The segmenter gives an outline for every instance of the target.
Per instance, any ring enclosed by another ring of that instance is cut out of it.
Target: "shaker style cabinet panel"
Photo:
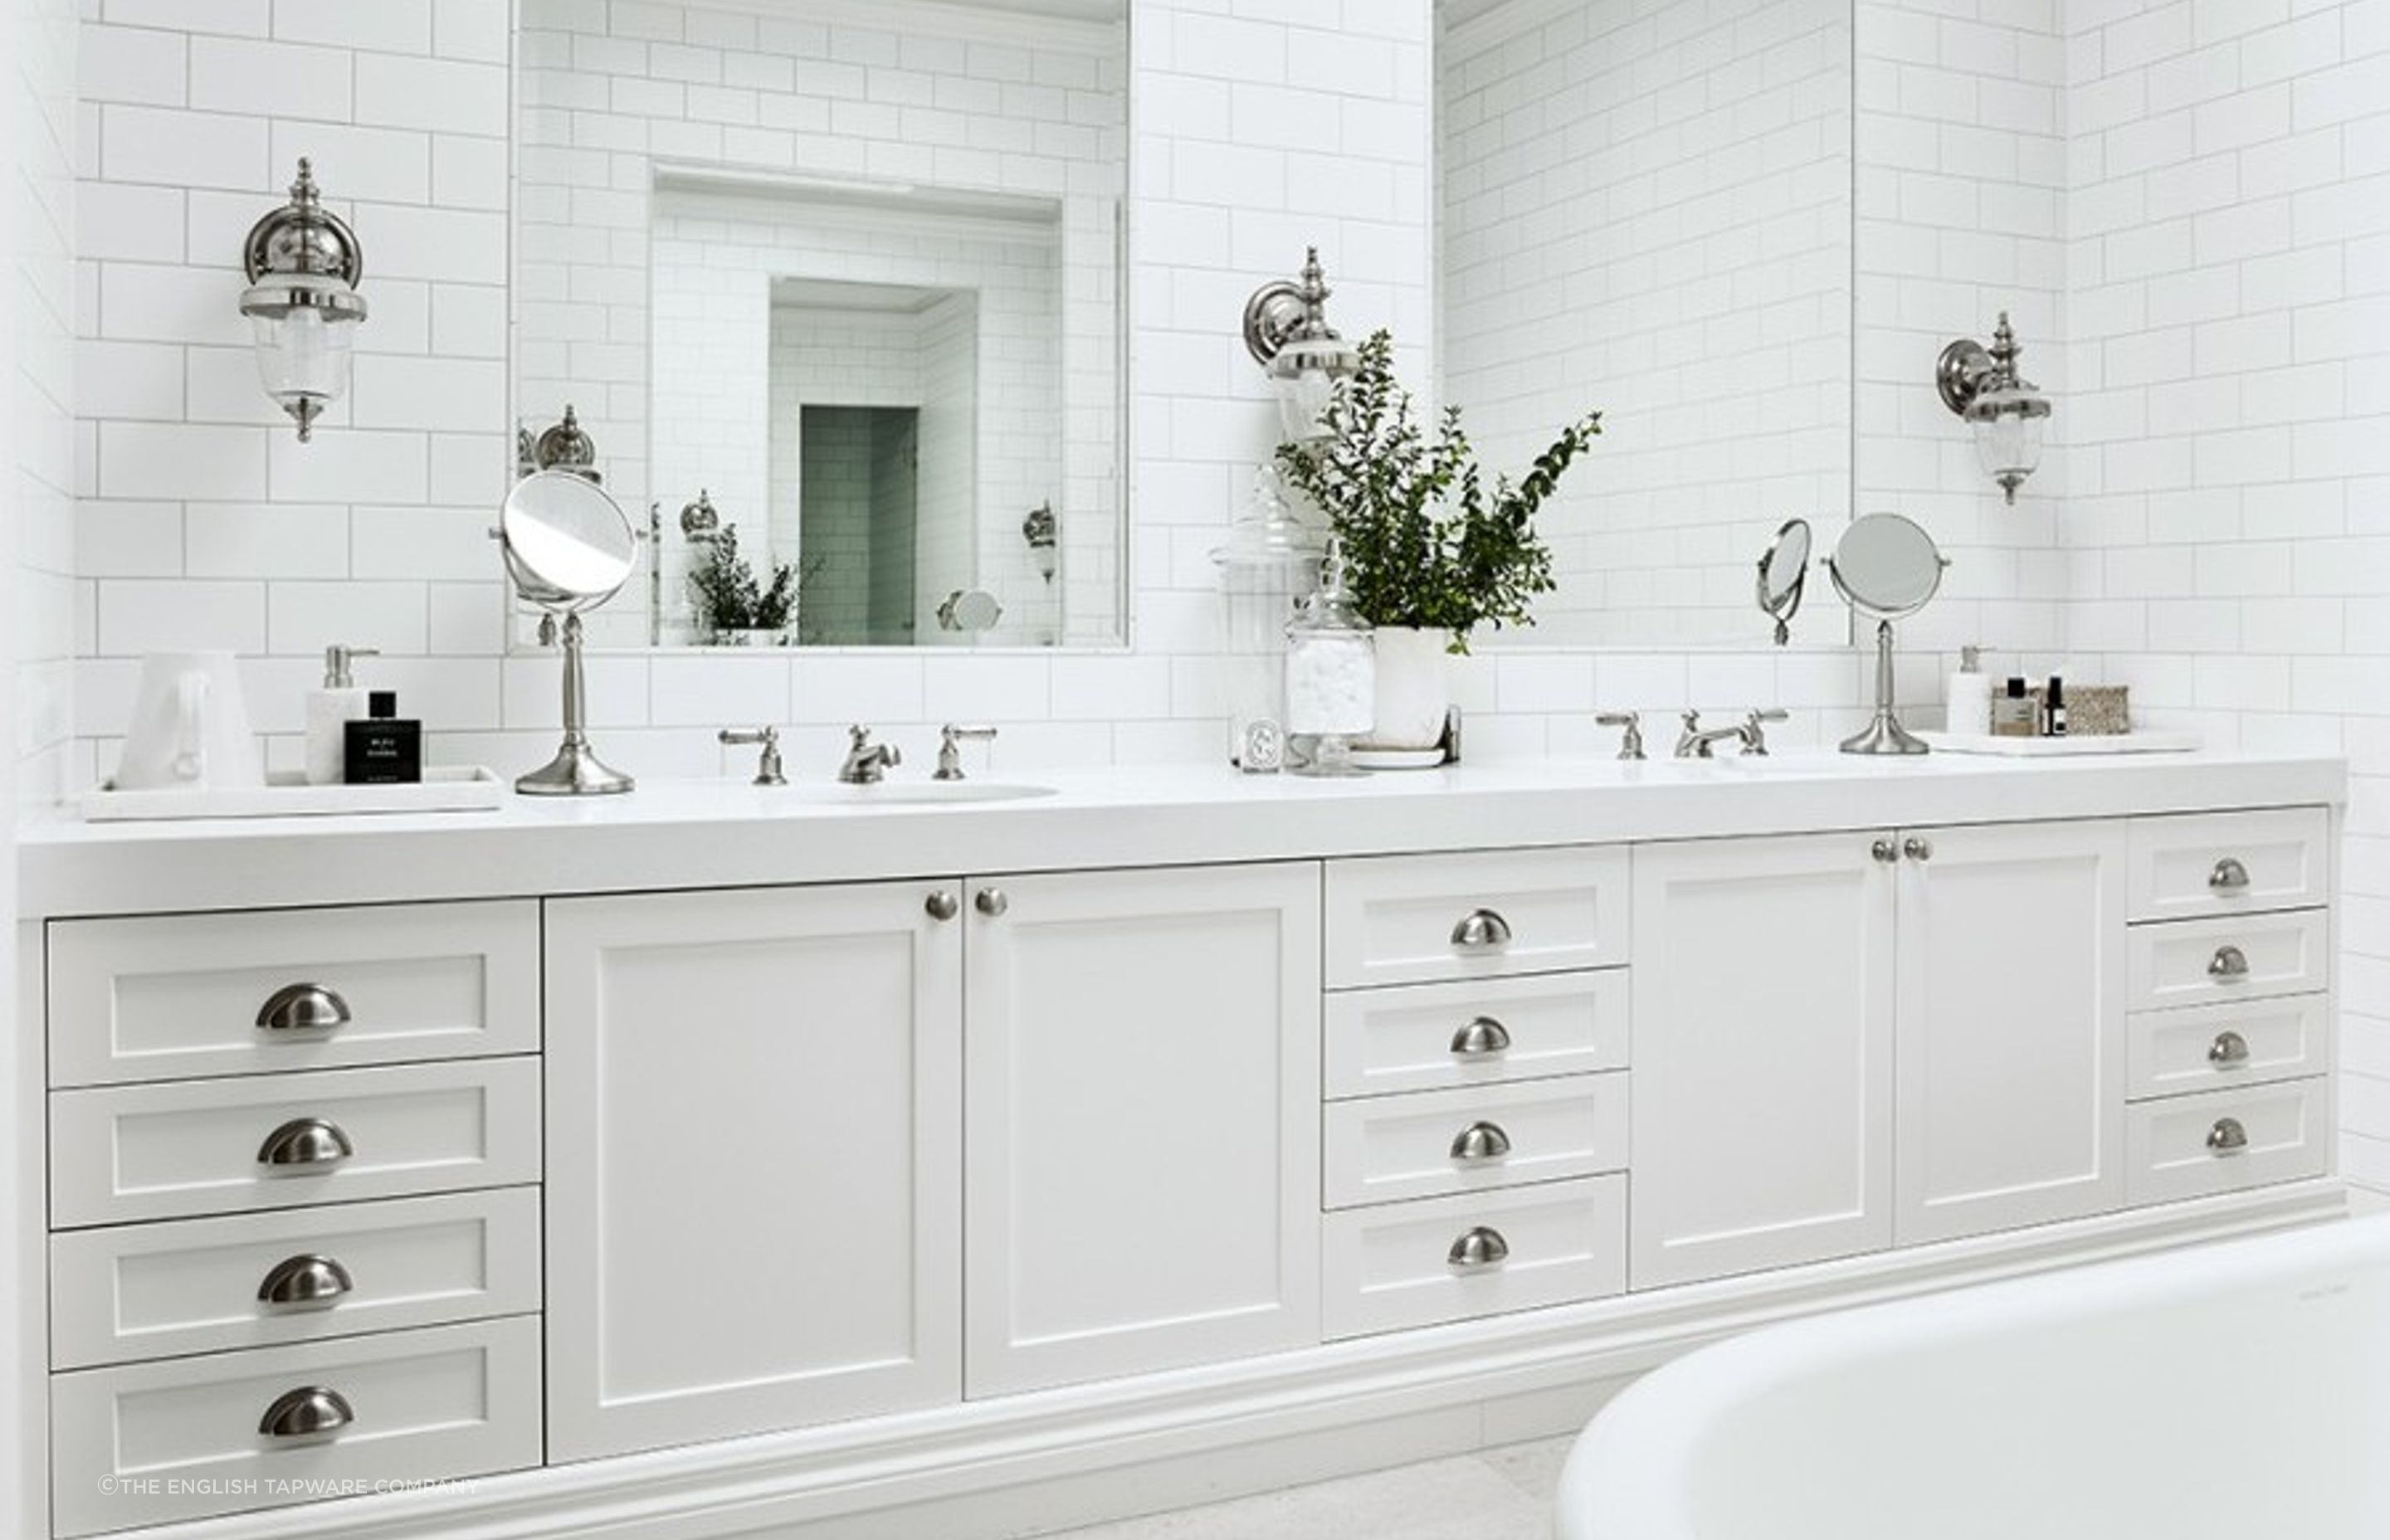
[[[960,1174],[962,924],[954,917],[959,884],[925,882],[555,900],[546,910],[547,1096],[554,1118],[546,1174],[550,1459],[571,1460],[951,1403],[960,1395]]]
[[[1898,871],[1897,1193],[1895,1238],[1905,1246],[2103,1212],[2124,1205],[2127,840],[2122,820],[1904,829]]]
[[[1895,866],[1871,856],[1872,835],[1858,833],[1643,845],[1634,853],[1634,1072],[1632,1075],[1630,1277],[1637,1290],[1883,1249],[1892,1243]]]
[[[1320,872],[1310,864],[1011,877],[974,883],[965,913],[970,1008],[966,1113],[967,1393],[974,1398],[1313,1345],[1319,1341]]]

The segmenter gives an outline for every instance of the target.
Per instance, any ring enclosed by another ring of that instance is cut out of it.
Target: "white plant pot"
[[[1359,747],[1394,751],[1422,751],[1434,748],[1442,741],[1450,702],[1449,633],[1408,627],[1381,627],[1375,630],[1375,706],[1373,728]]]

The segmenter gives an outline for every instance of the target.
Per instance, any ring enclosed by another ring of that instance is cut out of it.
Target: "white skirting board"
[[[2149,730],[2119,735],[2071,735],[2060,737],[2000,737],[1985,734],[1960,734],[1927,729],[1917,734],[1936,751],[2021,758],[2040,758],[2196,751],[2204,742],[2197,732],[2175,730]]]
[[[581,1462],[425,1489],[150,1527],[141,1540],[997,1540],[1435,1457],[1560,1431],[1630,1378],[1698,1346],[1781,1319],[2066,1265],[2347,1216],[2347,1191],[2337,1178],[2319,1178],[2248,1192],[1473,1321],[1211,1366],[803,1430]]]
[[[313,785],[296,772],[273,772],[263,788],[167,788],[119,790],[109,782],[83,795],[80,810],[87,822],[341,815],[371,814],[488,811],[503,806],[509,796],[506,783],[487,767],[426,767],[421,782],[359,785]]]

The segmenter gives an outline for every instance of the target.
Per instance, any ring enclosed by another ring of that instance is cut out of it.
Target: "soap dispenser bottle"
[[[345,749],[347,723],[367,715],[368,692],[355,684],[351,668],[354,659],[379,656],[379,649],[332,644],[325,649],[325,679],[322,687],[309,692],[306,702],[305,777],[310,785],[338,785],[345,781]]]
[[[1980,670],[1981,648],[1975,644],[1962,647],[1960,671],[1949,676],[1947,696],[1946,729],[1952,734],[1980,736],[1992,732],[1992,701],[1990,679]]]

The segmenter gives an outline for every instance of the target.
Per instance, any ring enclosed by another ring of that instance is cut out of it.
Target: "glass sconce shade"
[[[2003,490],[2007,503],[2014,504],[2017,488],[2038,468],[2043,455],[2045,428],[2051,410],[2049,402],[2033,393],[2030,386],[2021,382],[1985,391],[1970,404],[1965,416],[1972,426],[1978,457],[1983,468]]]
[[[334,275],[303,275],[268,278],[245,291],[240,307],[251,317],[260,386],[299,422],[302,441],[310,439],[313,422],[329,404],[346,392],[351,378],[354,327],[366,312],[363,299]]]
[[[1248,349],[1264,369],[1279,404],[1282,441],[1303,442],[1326,436],[1320,418],[1331,401],[1336,382],[1357,372],[1359,353],[1326,323],[1324,308],[1330,294],[1317,248],[1309,249],[1300,282],[1277,281],[1258,289],[1248,301],[1241,327]]]
[[[1050,582],[1058,570],[1058,520],[1049,501],[1028,512],[1022,526],[1022,533],[1029,548],[1034,567],[1043,580]]]
[[[242,293],[239,309],[251,319],[261,386],[297,421],[300,440],[311,439],[313,423],[329,403],[344,393],[350,380],[353,329],[366,315],[366,303],[356,289],[362,274],[362,247],[345,223],[322,206],[309,160],[302,158],[288,204],[259,219],[244,241],[243,263],[251,286]]]

